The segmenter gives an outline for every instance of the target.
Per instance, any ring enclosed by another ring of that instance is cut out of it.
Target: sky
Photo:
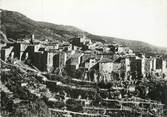
[[[81,29],[94,34],[106,36],[116,37],[125,39],[136,40],[147,42],[154,45],[163,47],[167,47],[167,0],[0,0],[0,8],[8,10],[12,10],[17,11],[23,14],[32,19],[39,21],[44,21],[53,23],[57,24],[70,25],[75,26]]]

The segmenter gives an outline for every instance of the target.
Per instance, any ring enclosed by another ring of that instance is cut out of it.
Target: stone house
[[[14,47],[12,53],[13,51],[14,57],[15,58],[16,58],[20,60],[21,60],[24,53],[29,45],[29,43],[23,43],[19,42],[21,43],[14,43]]]
[[[66,65],[67,57],[67,53],[63,52],[59,52],[55,53],[55,55],[53,57],[53,65],[54,69],[59,68],[60,68]]]
[[[96,59],[93,57],[88,59],[85,61],[85,66],[84,67],[89,70],[96,64]]]
[[[68,70],[73,72],[77,70],[79,68],[82,61],[82,56],[85,54],[77,52],[73,54],[69,60],[67,66]]]
[[[8,58],[9,57],[11,56],[11,53],[13,49],[13,47],[11,46],[7,47],[9,46],[4,46],[6,47],[2,47],[1,50],[1,56],[2,60],[6,61]]]
[[[167,80],[167,60],[163,60],[163,65],[162,63],[163,67],[162,65],[162,71],[165,75],[164,79],[165,77]]]
[[[112,59],[104,58],[99,62],[99,72],[102,78],[102,80],[104,80],[106,82],[110,82],[111,80],[111,76],[113,69],[113,60]]]

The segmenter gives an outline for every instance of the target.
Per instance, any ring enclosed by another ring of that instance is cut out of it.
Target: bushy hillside
[[[38,22],[34,21],[23,15],[17,12],[3,10],[1,13],[2,27],[2,29],[6,34],[8,38],[12,38],[15,39],[24,37],[28,37],[32,34],[35,34],[36,36],[36,38],[41,39],[47,38],[52,39],[64,39],[73,37],[80,31],[80,32],[82,31],[78,29],[74,27],[69,26],[57,25],[49,23],[42,22]]]
[[[7,37],[10,38],[16,39],[24,37],[30,37],[31,34],[35,34],[35,38],[40,39],[47,39],[45,38],[52,40],[67,40],[71,38],[77,36],[75,35],[82,34],[83,32],[87,35],[86,36],[95,41],[108,42],[112,43],[115,42],[125,46],[127,46],[134,50],[136,52],[143,52],[149,54],[167,54],[167,48],[161,48],[151,45],[150,44],[138,41],[126,40],[117,38],[109,37],[94,35],[77,28],[72,26],[60,25],[45,22],[41,22],[35,21],[17,12],[12,11],[2,10],[1,14],[2,26],[2,31],[6,33]]]

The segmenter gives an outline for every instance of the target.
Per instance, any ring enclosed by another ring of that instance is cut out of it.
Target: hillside
[[[0,86],[1,94],[0,96],[2,100],[0,108],[2,117],[54,117],[67,117],[67,115],[71,117],[121,117],[141,117],[141,114],[143,117],[154,116],[159,117],[159,115],[165,116],[162,110],[163,109],[162,104],[166,104],[166,89],[167,91],[166,81],[162,80],[157,80],[153,79],[149,81],[147,80],[140,82],[136,82],[135,86],[138,93],[129,92],[127,86],[122,84],[128,84],[128,87],[132,85],[127,81],[122,82],[120,81],[112,82],[108,84],[101,83],[97,83],[90,81],[82,80],[64,76],[63,77],[55,74],[44,74],[40,73],[34,69],[25,64],[21,61],[17,61],[13,64],[5,62],[0,59],[1,66],[0,73],[1,77]],[[145,94],[145,88],[151,89],[147,95],[147,99],[143,98],[143,94]],[[122,98],[118,98],[118,93],[119,95],[122,91]],[[116,89],[116,86],[123,87]],[[154,107],[156,107],[156,111],[154,111]]]
[[[161,48],[151,45],[150,44],[138,41],[135,41],[122,39],[110,37],[100,36],[92,34],[89,33],[75,27],[71,26],[64,25],[60,25],[44,22],[35,21],[17,12],[12,11],[2,10],[1,15],[2,31],[6,34],[8,38],[16,39],[26,37],[30,37],[31,34],[35,34],[35,38],[40,39],[47,39],[45,38],[52,40],[67,40],[71,38],[77,36],[75,35],[81,34],[84,32],[89,39],[96,41],[107,42],[111,43],[115,42],[124,46],[127,46],[134,50],[136,52],[144,52],[144,53],[157,55],[158,54],[166,54],[167,56],[167,48]]]

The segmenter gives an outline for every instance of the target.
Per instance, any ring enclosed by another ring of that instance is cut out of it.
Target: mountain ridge
[[[135,52],[140,52],[148,54],[162,54],[167,55],[167,48],[159,47],[149,44],[145,42],[131,40],[127,40],[114,37],[102,36],[92,34],[82,30],[76,27],[67,25],[60,25],[46,22],[40,21],[36,21],[31,19],[20,13],[15,11],[11,11],[0,9],[1,11],[1,25],[2,23],[1,29],[6,35],[9,38],[16,39],[21,38],[30,37],[31,34],[35,34],[36,38],[42,40],[48,38],[46,39],[53,40],[67,40],[71,38],[75,37],[80,34],[84,34],[93,41],[97,41],[109,43],[117,43],[130,48]]]

